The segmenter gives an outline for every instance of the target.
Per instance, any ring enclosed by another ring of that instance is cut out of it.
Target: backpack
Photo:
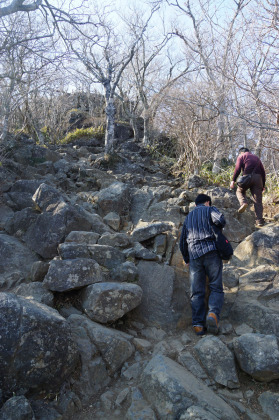
[[[222,234],[222,229],[217,227],[216,225],[212,224],[211,226],[215,237],[215,241],[217,250],[222,260],[229,260],[233,254],[233,249],[230,243],[223,233]]]

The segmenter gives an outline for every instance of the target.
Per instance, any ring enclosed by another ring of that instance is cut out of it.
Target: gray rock
[[[188,189],[198,188],[204,185],[205,183],[204,179],[197,175],[193,175],[189,177],[188,182]]]
[[[235,266],[232,266],[228,264],[229,265],[224,265],[223,269],[223,273],[222,277],[224,286],[230,289],[235,287],[238,286],[239,282],[239,276],[243,273],[239,270],[237,270]]]
[[[118,231],[120,228],[121,223],[121,219],[119,215],[117,213],[113,212],[109,212],[104,218],[105,223],[115,231]]]
[[[91,284],[103,281],[102,272],[98,263],[91,259],[78,258],[71,260],[52,260],[47,274],[43,283],[46,288],[52,291],[63,292],[78,289]]]
[[[149,186],[144,186],[144,187],[140,189],[136,189],[131,191],[131,209],[130,213],[131,219],[134,224],[137,224],[145,210],[148,208],[154,198],[153,190],[148,187]]]
[[[41,261],[36,261],[33,265],[32,264],[30,276],[31,274],[31,280],[34,282],[42,282],[49,268],[49,263]]]
[[[112,269],[125,262],[125,255],[119,250],[118,249],[108,245],[103,245],[95,244],[97,245],[92,245],[88,247],[91,257],[101,265],[109,269]]]
[[[57,255],[57,247],[72,230],[91,230],[91,225],[81,208],[71,206],[63,202],[59,203],[61,204],[50,203],[47,211],[39,215],[34,223],[28,229],[24,237],[25,241],[29,247],[44,258],[52,258]],[[44,207],[45,207],[44,203],[39,203]],[[56,206],[52,213],[53,206]]]
[[[125,282],[132,283],[138,280],[138,271],[137,267],[134,263],[130,261],[127,261],[111,270],[110,275],[112,281]]]
[[[184,412],[190,407],[198,403],[201,408],[207,410],[218,418],[226,420],[238,419],[238,416],[232,408],[227,404],[210,389],[188,371],[179,364],[168,358],[160,355],[153,357],[144,370],[142,376],[140,387],[146,398],[158,413],[160,419],[164,420],[177,418],[179,414]]]
[[[0,204],[0,228],[2,231],[5,227],[8,221],[13,217],[14,213],[14,212],[9,206]]]
[[[132,311],[131,315],[133,319],[150,325],[151,326],[159,326],[163,328],[167,326],[176,325],[182,315],[173,309],[173,297],[174,291],[175,273],[172,267],[160,265],[154,262],[140,261],[137,267],[138,267],[139,278],[138,285],[143,289],[143,296],[141,304],[136,309]]]
[[[268,415],[271,420],[278,420],[279,416],[279,394],[274,392],[266,391],[259,396],[258,400],[261,406],[264,413]]]
[[[270,265],[270,264],[277,265],[279,258],[279,226],[273,225],[275,226],[265,227],[260,230],[255,232],[249,236],[242,242],[238,246],[234,251],[234,255],[231,261],[234,265],[253,268],[259,265],[265,264]]]
[[[12,206],[13,210],[18,211],[23,209],[27,207],[33,207],[34,205],[32,198],[35,192],[39,187],[42,182],[41,180],[17,180],[12,186],[10,190],[6,195],[9,200],[12,201]]]
[[[74,259],[79,258],[87,259],[91,258],[91,256],[88,245],[74,242],[65,242],[63,243],[58,245],[58,253],[60,257],[64,260]]]
[[[179,420],[218,420],[220,419],[219,415],[218,417],[206,410],[198,406],[192,405],[194,406],[189,407],[179,418]]]
[[[151,204],[149,208],[141,215],[141,219],[145,222],[151,222],[157,221],[169,223],[170,222],[178,228],[183,222],[185,216],[182,212],[182,208],[178,204],[174,203],[170,199],[163,201],[157,203]]]
[[[30,226],[35,223],[39,215],[39,214],[32,209],[33,208],[28,207],[20,211],[15,212],[12,217],[8,219],[4,227],[5,229],[9,234],[17,236],[19,238],[24,239],[24,236],[26,232]]]
[[[31,390],[35,391],[45,390],[49,392],[58,390],[62,384],[70,375],[76,367],[78,360],[77,348],[71,337],[70,331],[65,319],[58,314],[55,310],[32,300],[6,293],[0,293],[0,314],[1,318],[0,331],[1,338],[0,347],[1,368],[0,381],[0,387],[5,395],[9,396],[14,392]]]
[[[65,243],[68,242],[73,242],[90,245],[93,245],[97,243],[100,236],[101,235],[95,232],[94,232],[73,231],[69,233],[65,239]]]
[[[242,324],[238,326],[235,329],[236,334],[240,336],[244,334],[251,333],[253,332],[253,329],[246,324]]]
[[[138,227],[131,234],[133,241],[138,242],[142,242],[152,238],[162,233],[173,229],[173,224],[164,222],[156,222],[158,223],[153,223],[146,226]]]
[[[133,249],[133,256],[138,259],[149,261],[159,261],[160,259],[161,258],[152,251],[146,248],[138,242],[139,243],[135,243]]]
[[[256,334],[248,333],[233,339],[234,352],[241,369],[258,381],[269,382],[279,378],[279,355],[278,340],[276,336],[272,335]]]
[[[7,400],[3,406],[0,411],[0,416],[1,420],[35,420],[35,418],[34,413],[30,404],[28,400],[23,396],[15,396]]]
[[[106,232],[111,232],[111,230],[108,225],[107,225],[104,223],[102,218],[98,214],[94,214],[86,212],[85,212],[87,219],[89,222],[91,226],[91,229],[92,231],[101,235]]]
[[[125,418],[127,420],[156,420],[157,418],[154,412],[150,406],[143,397],[143,396],[139,389],[137,388],[132,388],[131,395],[131,404],[127,411]]]
[[[186,368],[196,377],[202,379],[207,379],[208,377],[204,370],[196,359],[192,356],[190,352],[183,350],[178,356],[177,360],[182,366]]]
[[[75,315],[71,315],[68,320],[74,332],[81,327],[85,330],[87,335],[98,351],[103,359],[110,374],[112,374],[121,368],[124,363],[131,357],[135,350],[135,349],[132,343],[134,337],[119,331],[105,327],[88,319],[83,316]]]
[[[229,388],[237,388],[241,385],[239,383],[233,354],[223,342],[219,338],[211,336],[209,336],[201,339],[198,343],[194,348],[202,364],[205,368],[208,374],[218,383]]]
[[[129,212],[130,204],[130,200],[129,187],[121,182],[115,182],[108,187],[100,190],[94,197],[95,202],[97,203],[99,212],[101,216],[105,216],[110,213],[112,209],[121,216],[125,216]]]
[[[140,304],[142,297],[142,290],[138,285],[127,283],[106,282],[108,283],[102,283],[94,284],[82,290],[80,296],[83,309],[90,319],[97,322],[104,323],[111,322],[117,320]]]
[[[62,414],[58,412],[57,407],[57,405],[53,402],[46,402],[42,400],[33,400],[32,403],[32,408],[34,412],[35,416],[36,419],[45,420],[63,420],[63,418]]]
[[[154,253],[160,255],[164,255],[166,251],[167,241],[167,236],[163,234],[159,235],[155,237],[153,248],[154,246]]]
[[[236,300],[230,312],[231,320],[239,324],[245,323],[249,326],[255,331],[264,334],[274,334],[279,337],[279,312],[277,308],[273,308],[271,309],[264,306],[260,303],[253,300],[249,300],[249,292],[247,292],[247,297],[243,298],[242,299],[240,295]]]
[[[33,263],[37,261],[38,257],[23,244],[17,239],[8,235],[4,234],[0,234],[0,253],[1,257],[0,262],[0,290],[8,290],[18,285],[22,282],[29,276]]]
[[[31,282],[33,283],[24,284],[24,283],[15,288],[13,291],[15,294],[26,298],[29,299],[33,299],[39,302],[48,306],[53,307],[54,299],[54,297],[52,293],[40,282]]]
[[[131,244],[130,236],[124,233],[105,233],[99,238],[98,243],[100,245],[108,245],[113,247],[122,248],[126,248],[130,246]]]
[[[137,350],[141,353],[146,354],[152,349],[152,344],[147,340],[139,338],[134,338],[133,343],[136,349]]]

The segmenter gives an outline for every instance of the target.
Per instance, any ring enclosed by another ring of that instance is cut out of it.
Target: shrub
[[[60,144],[67,144],[81,138],[91,138],[93,137],[99,139],[103,139],[105,134],[105,131],[103,126],[97,126],[99,127],[94,127],[77,129],[73,131],[68,133],[64,138],[59,141]]]

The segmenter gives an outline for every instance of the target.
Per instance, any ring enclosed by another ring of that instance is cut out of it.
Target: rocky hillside
[[[194,178],[185,183],[173,177],[162,163],[154,161],[143,147],[132,140],[119,141],[114,156],[104,157],[102,144],[96,139],[65,146],[47,148],[36,146],[31,139],[11,139],[2,146],[0,225],[0,309],[1,313],[0,340],[0,419],[54,420],[63,419],[135,419],[206,419],[278,419],[279,337],[279,226],[277,217],[260,230],[255,230],[253,210],[237,215],[238,203],[234,193],[227,189],[214,186],[203,186]],[[225,232],[235,248],[233,259],[224,268],[225,302],[218,336],[207,335],[199,339],[192,333],[188,272],[178,248],[181,226],[196,196],[200,191],[211,195],[214,203],[225,215],[227,222]]]

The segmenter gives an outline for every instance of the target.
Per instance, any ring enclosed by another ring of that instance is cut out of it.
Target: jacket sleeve
[[[239,175],[241,171],[244,167],[242,156],[239,156],[237,159],[234,172],[232,180],[235,182]]]
[[[189,262],[189,256],[187,239],[187,235],[186,226],[185,222],[184,222],[180,238],[180,242],[179,245],[181,253],[186,264],[190,263]]]
[[[219,227],[222,228],[226,225],[226,221],[224,216],[216,207],[212,206],[211,209],[211,219],[213,223],[214,224]]]

